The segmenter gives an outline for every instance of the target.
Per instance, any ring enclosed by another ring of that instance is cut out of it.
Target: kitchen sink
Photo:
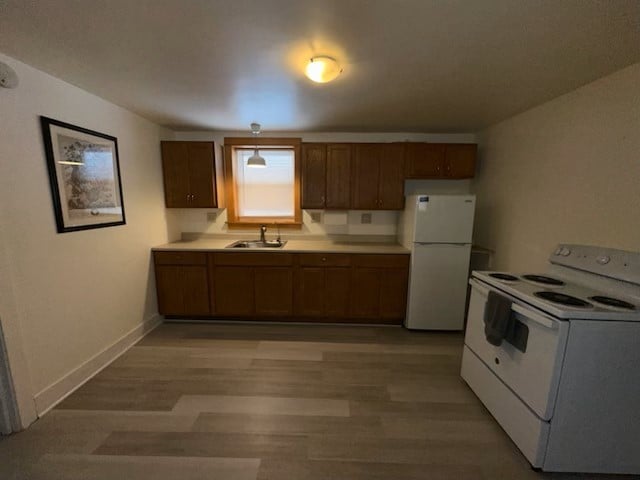
[[[226,246],[225,248],[246,248],[250,249],[267,248],[282,248],[288,241],[281,241],[275,240],[271,241],[251,240],[240,240]]]

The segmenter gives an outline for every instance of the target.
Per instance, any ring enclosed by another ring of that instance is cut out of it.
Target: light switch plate
[[[214,212],[216,211],[212,212],[207,212],[206,217],[208,222],[214,222],[216,221],[218,216],[218,212]]]
[[[371,224],[372,222],[372,217],[371,213],[362,213],[361,216],[361,224]]]

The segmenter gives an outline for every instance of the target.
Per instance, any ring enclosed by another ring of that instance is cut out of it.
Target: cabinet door
[[[473,144],[447,144],[445,152],[445,176],[456,179],[469,178],[474,178],[475,172],[477,145]]]
[[[445,153],[445,144],[425,143],[406,143],[406,178],[439,178],[443,176],[443,172]]]
[[[381,269],[380,276],[379,317],[389,319],[398,319],[400,323],[405,317],[407,305],[408,273],[408,269]]]
[[[155,265],[156,287],[159,313],[163,315],[181,315],[183,303],[180,285],[180,267],[171,265]]]
[[[346,209],[350,208],[350,203],[351,165],[351,144],[327,144],[326,171],[326,196],[325,207],[329,209]]]
[[[379,179],[378,202],[380,208],[385,210],[404,209],[404,165],[405,145],[396,143],[382,145],[382,153],[379,163]]]
[[[159,312],[164,315],[206,315],[210,313],[207,271],[205,266],[155,265]]]
[[[352,270],[351,287],[350,306],[351,314],[355,317],[374,318],[378,316],[379,310],[380,272],[378,268],[356,267]]]
[[[334,317],[338,318],[347,317],[349,313],[350,281],[350,276],[351,272],[350,268],[335,267],[327,267],[324,273],[324,315],[327,317]]]
[[[210,314],[209,296],[209,291],[207,273],[207,268],[204,266],[190,266],[186,267],[181,267],[181,275],[183,306],[183,315],[206,315]]]
[[[319,317],[324,316],[324,308],[326,295],[325,290],[325,269],[321,267],[302,267],[297,270],[296,289],[296,313],[302,316]]]
[[[256,267],[254,270],[255,292],[255,312],[258,315],[275,316],[289,316],[292,314],[293,296],[293,276],[291,267]]]
[[[379,181],[379,166],[382,155],[382,145],[378,144],[355,144],[352,172],[352,208],[357,209],[379,209],[378,189]]]
[[[190,206],[188,150],[185,142],[161,142],[165,198],[165,203],[166,207],[182,208]]]
[[[216,201],[215,180],[215,171],[214,167],[215,163],[213,143],[207,142],[187,142],[188,159],[189,181],[190,207],[197,207],[201,208],[208,207],[213,208],[217,207]]]
[[[246,316],[254,315],[254,285],[253,268],[249,266],[215,266],[213,269],[211,292],[212,303],[215,315]]]
[[[319,209],[325,207],[326,177],[326,164],[327,148],[325,144],[302,144],[302,170],[301,174],[302,182],[302,209]]]

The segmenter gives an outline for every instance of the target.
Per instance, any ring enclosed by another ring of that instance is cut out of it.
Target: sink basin
[[[269,241],[263,242],[259,240],[240,240],[226,246],[225,248],[246,248],[250,249],[265,248],[281,248],[288,242],[284,241]]]

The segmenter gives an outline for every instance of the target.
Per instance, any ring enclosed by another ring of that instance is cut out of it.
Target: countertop
[[[321,253],[353,253],[386,254],[410,254],[409,250],[398,244],[386,243],[373,243],[363,242],[355,243],[326,240],[300,240],[296,239],[288,240],[284,248],[266,248],[236,249],[224,248],[228,245],[240,239],[236,238],[210,238],[194,240],[183,240],[153,247],[152,251],[199,251],[252,252],[258,252]]]

